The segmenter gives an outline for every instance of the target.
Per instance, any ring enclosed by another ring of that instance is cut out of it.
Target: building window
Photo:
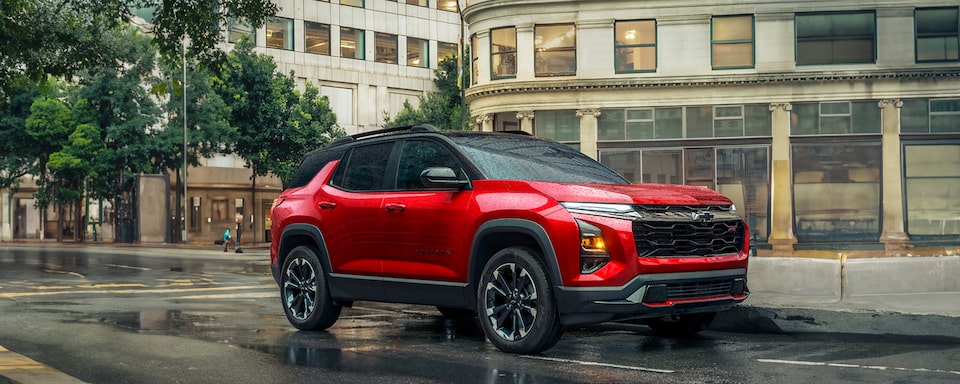
[[[305,52],[326,55],[330,55],[330,25],[312,22],[308,21],[304,21],[304,28]]]
[[[539,110],[534,113],[535,135],[542,137],[565,143],[580,142],[580,137],[579,119],[576,115],[576,111],[572,110]]]
[[[266,26],[266,44],[267,48],[272,48],[288,50],[294,50],[293,37],[293,20],[286,18],[272,18],[267,21]]]
[[[189,230],[195,231],[200,229],[201,215],[202,210],[201,203],[201,196],[191,196],[191,203]]]
[[[213,220],[224,220],[233,219],[231,211],[226,198],[216,198],[211,200],[212,211]]]
[[[346,5],[364,8],[364,0],[340,0],[340,4],[342,5]]]
[[[576,29],[574,24],[557,24],[555,25],[538,25],[534,26],[535,72],[536,76],[551,76],[576,75]]]
[[[916,45],[916,62],[925,62],[955,61],[960,60],[958,53],[960,49],[960,20],[958,20],[958,8],[922,8],[915,11]]]
[[[648,72],[655,71],[657,66],[656,25],[656,20],[640,20],[636,21],[616,21],[615,26],[615,65],[617,73]]]
[[[793,183],[796,234],[799,242],[878,241],[880,232],[881,142],[872,142],[825,142],[794,144],[792,149]]]
[[[876,21],[875,12],[869,12],[804,13],[800,13],[795,16],[796,36],[796,64],[801,65],[866,63],[874,63],[876,56]]]
[[[712,50],[712,65],[714,69],[743,68],[754,68],[754,19],[752,15],[741,15],[739,16],[716,16],[712,18],[711,40]]]
[[[415,5],[425,7],[427,6],[427,0],[405,0],[405,3],[411,5]]]
[[[438,0],[437,5],[438,9],[445,11],[454,12],[459,12],[458,4],[458,0]]]
[[[901,110],[901,133],[918,133],[922,134],[933,133],[960,133],[960,99],[913,99],[904,101]]]
[[[516,56],[517,50],[516,27],[502,28],[494,29],[490,31],[491,39],[491,79],[514,78],[516,75]]]
[[[406,52],[407,50],[406,62],[407,66],[417,67],[421,67],[425,68],[429,66],[429,40],[407,37],[406,39],[407,45]]]
[[[398,39],[397,35],[375,32],[375,54],[374,60],[381,63],[396,64],[398,63]]]
[[[458,60],[458,45],[455,43],[437,42],[437,62],[438,64],[444,60],[450,58],[448,59]]]
[[[603,110],[598,122],[598,140],[603,141],[628,140],[646,140],[696,138],[755,137],[770,137],[772,128],[771,117],[767,105],[735,105],[731,106],[698,106]]]
[[[904,144],[904,164],[907,231],[912,239],[917,239],[923,236],[948,236],[955,239],[960,233],[960,144],[939,142],[935,144]]]
[[[341,56],[347,58],[352,58],[361,60],[365,60],[365,38],[363,30],[345,27],[340,27],[340,44]]]
[[[796,136],[803,135],[837,135],[860,134],[878,134],[882,133],[881,118],[881,112],[875,101],[836,101],[832,102],[810,103],[794,103],[791,113],[791,134]]]
[[[471,55],[471,63],[472,71],[471,84],[477,84],[479,79],[478,54],[478,38],[475,34],[471,38],[471,49],[470,47]]]
[[[250,36],[256,31],[253,27],[247,23],[239,20],[235,18],[231,18],[228,22],[228,43],[235,43],[239,41],[242,37],[246,36]]]

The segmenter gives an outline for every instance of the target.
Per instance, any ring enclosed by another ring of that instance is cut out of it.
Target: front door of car
[[[443,143],[426,139],[405,140],[401,145],[394,191],[383,196],[383,231],[384,235],[383,264],[385,277],[416,280],[458,282],[465,282],[466,264],[469,258],[465,233],[467,224],[463,218],[472,201],[472,190],[467,188],[427,186],[421,179],[421,175],[427,168],[438,167],[452,169],[459,178],[466,180],[462,166]]]
[[[357,146],[344,156],[330,183],[318,197],[317,202],[321,217],[320,223],[330,258],[333,273],[351,275],[378,276],[382,270],[382,264],[379,252],[383,245],[381,233],[383,216],[381,212],[385,186],[387,165],[394,142]]]

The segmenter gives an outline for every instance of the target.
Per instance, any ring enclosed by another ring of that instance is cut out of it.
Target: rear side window
[[[285,189],[302,187],[310,182],[323,167],[331,161],[340,159],[346,149],[338,148],[336,149],[328,149],[320,150],[309,153],[305,156],[297,170],[284,187]]]
[[[393,146],[392,142],[357,146],[347,153],[335,174],[331,184],[343,189],[353,191],[368,191],[385,189],[384,183],[388,160]]]

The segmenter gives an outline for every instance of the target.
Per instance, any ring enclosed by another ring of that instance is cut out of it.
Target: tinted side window
[[[446,147],[436,142],[423,140],[408,140],[403,144],[397,177],[396,188],[401,190],[420,189],[426,188],[420,180],[420,174],[429,167],[445,167],[453,169],[462,178],[463,172],[459,163]]]
[[[297,170],[288,182],[286,183],[285,188],[294,188],[301,187],[309,183],[324,166],[331,161],[340,159],[344,152],[344,149],[330,149],[320,150],[309,153],[305,156]]]
[[[386,167],[393,143],[379,143],[371,145],[358,146],[352,149],[344,158],[343,164],[339,167],[333,179],[332,184],[347,190],[360,191],[383,190]]]

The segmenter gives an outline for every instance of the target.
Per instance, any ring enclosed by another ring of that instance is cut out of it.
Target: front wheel
[[[492,344],[502,351],[510,353],[527,354],[539,353],[553,346],[562,336],[562,327],[551,287],[548,280],[545,267],[534,250],[521,247],[512,247],[501,250],[489,260],[483,270],[478,288],[477,299],[478,316],[485,334]]]
[[[707,328],[714,319],[717,313],[713,312],[711,313],[700,313],[681,315],[675,315],[646,319],[645,322],[653,331],[655,335],[670,337],[689,337],[694,335]]]
[[[315,249],[308,246],[298,246],[291,251],[284,262],[280,278],[281,299],[287,319],[293,326],[301,330],[314,331],[325,330],[334,324],[338,318],[342,307],[334,303],[329,293],[325,274],[320,263]]]

